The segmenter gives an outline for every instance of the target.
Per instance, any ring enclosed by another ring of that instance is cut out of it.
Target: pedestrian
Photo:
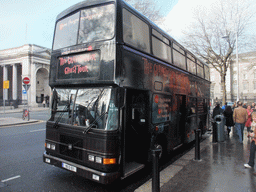
[[[247,109],[248,118],[245,124],[245,126],[247,129],[247,136],[249,139],[249,135],[251,128],[251,122],[252,120],[251,115],[253,111],[253,109],[252,111],[250,104],[249,106],[248,104]]]
[[[254,102],[253,101],[252,107],[251,107],[254,113],[255,111],[256,113],[256,106]]]
[[[224,112],[227,106],[227,102],[224,103],[226,104],[222,106],[222,109]]]
[[[213,108],[213,113],[212,117],[214,120],[212,123],[213,131],[213,142],[217,142],[217,123],[215,122],[215,116],[220,115],[224,112],[223,111],[221,108],[219,103],[216,103],[216,105],[214,109]]]
[[[242,102],[239,101],[238,103],[238,107],[234,109],[233,117],[235,124],[235,128],[238,134],[239,138],[239,141],[242,145],[243,141],[243,136],[244,126],[248,118],[247,110],[246,109],[242,107]]]
[[[249,161],[246,165],[245,163],[244,166],[246,168],[253,168],[255,163],[254,162],[255,158],[256,144],[256,114],[254,111],[251,116],[252,116],[252,120],[253,120],[251,124],[251,131],[250,136],[252,139],[250,147],[250,152]]]
[[[236,104],[235,101],[232,107],[233,112],[236,107]]]
[[[216,105],[214,109],[213,108],[213,113],[212,118],[215,119],[213,118],[217,115],[219,115],[223,113],[223,111],[220,107],[220,104],[218,103],[216,103]]]
[[[252,102],[251,107],[254,111],[255,105],[255,103],[253,102]]]
[[[247,109],[247,104],[245,102],[243,105],[243,108]]]
[[[231,106],[227,106],[225,111],[223,112],[223,116],[224,115],[226,119],[226,123],[225,124],[227,127],[227,132],[229,136],[231,129],[232,126],[234,126],[233,116],[233,112]]]

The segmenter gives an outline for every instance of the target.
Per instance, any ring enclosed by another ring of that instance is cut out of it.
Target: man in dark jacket
[[[216,103],[216,105],[214,109],[213,108],[213,113],[212,118],[214,119],[216,115],[219,115],[223,113],[223,110],[221,108],[219,103]],[[216,123],[214,120],[212,124],[213,130],[213,142],[217,142],[217,130]]]
[[[217,115],[219,115],[223,113],[223,111],[220,107],[220,104],[218,103],[216,103],[216,105],[214,109],[213,108],[213,113],[212,118],[215,119],[213,118]]]

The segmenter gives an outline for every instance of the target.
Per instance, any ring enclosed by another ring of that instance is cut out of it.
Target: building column
[[[13,64],[13,70],[12,85],[12,96],[13,100],[17,100],[17,64]]]
[[[30,64],[30,60],[29,55],[28,57],[24,57],[22,60],[22,81],[24,77],[29,77],[31,81]],[[30,96],[29,94],[31,87],[27,92],[26,94],[22,94],[22,100],[28,100],[28,104],[30,105]],[[25,90],[23,86],[22,89],[23,90]]]
[[[38,64],[32,63],[31,68],[31,80],[30,78],[31,83],[30,94],[31,101],[30,101],[32,106],[37,106],[36,99],[36,78],[37,80],[36,75],[36,71],[37,67],[36,65]]]
[[[9,80],[8,79],[8,69],[6,65],[4,65],[3,68],[3,81]],[[8,100],[8,89],[3,89],[3,100]]]

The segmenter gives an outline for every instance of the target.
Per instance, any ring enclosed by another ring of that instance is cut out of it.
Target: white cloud
[[[199,12],[200,9],[200,13],[204,12],[207,16],[207,14],[214,6],[213,5],[219,0],[179,0],[179,1],[174,7],[171,12],[167,15],[166,20],[164,25],[169,29],[171,30],[170,35],[174,38],[179,41],[179,40],[182,36],[182,31],[186,30],[190,25],[193,22],[195,14]]]

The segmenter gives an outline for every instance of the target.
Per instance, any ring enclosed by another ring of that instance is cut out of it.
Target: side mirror
[[[119,87],[115,89],[115,105],[116,107],[120,107],[124,106],[124,102],[125,94],[126,90],[123,88]]]
[[[52,110],[55,111],[57,110],[58,96],[56,89],[54,89],[53,92],[52,103],[51,101],[52,105]]]

